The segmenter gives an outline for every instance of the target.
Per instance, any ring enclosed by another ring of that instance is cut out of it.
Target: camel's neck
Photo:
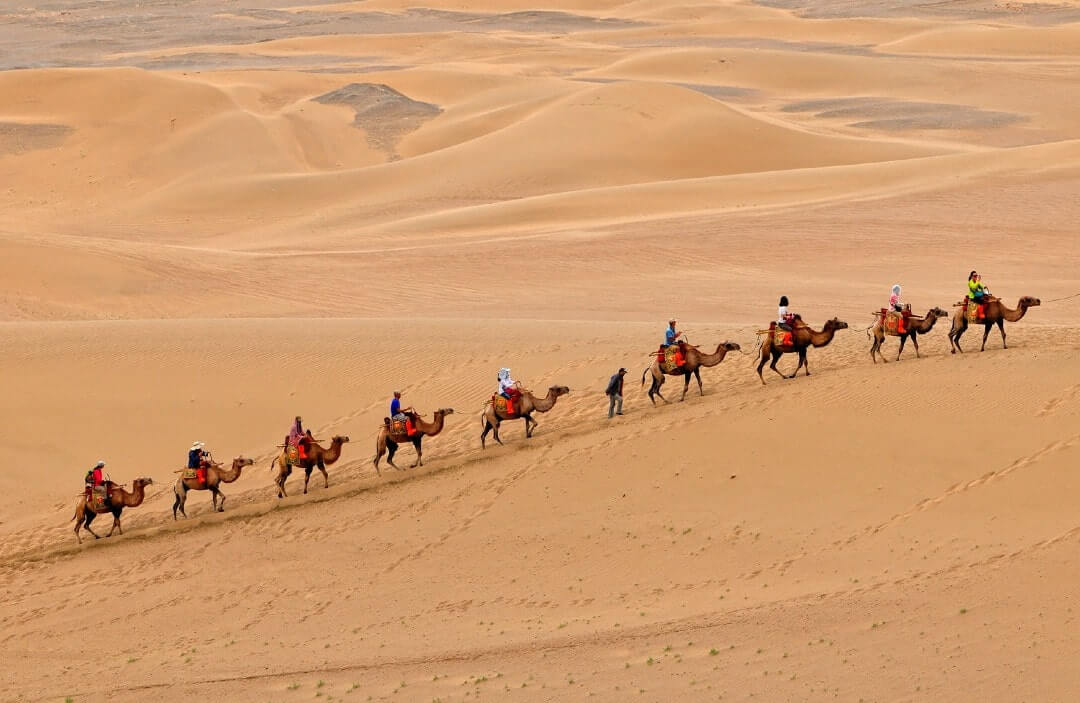
[[[726,347],[722,343],[713,354],[703,354],[699,353],[699,366],[712,367],[723,361],[727,353]]]
[[[1000,308],[1002,318],[1007,321],[1012,322],[1016,322],[1023,318],[1026,313],[1027,307],[1022,301],[1016,310],[1012,310],[1006,307],[1003,303],[999,302],[998,304]]]
[[[418,418],[416,422],[416,428],[421,432],[429,436],[433,436],[439,434],[442,430],[444,426],[444,422],[445,414],[437,411],[432,422],[428,423]]]
[[[553,407],[556,401],[557,397],[553,391],[549,389],[547,395],[542,398],[537,398],[533,396],[532,402],[534,409],[540,412],[547,412]]]
[[[836,330],[832,328],[827,328],[819,332],[811,330],[810,335],[811,344],[815,347],[820,347],[828,345],[832,340]]]
[[[221,482],[230,483],[236,481],[240,476],[242,471],[243,465],[234,463],[230,468],[219,472],[219,479]]]
[[[123,497],[122,504],[127,507],[137,507],[143,502],[145,493],[144,490],[144,486],[141,482],[135,484],[131,493],[120,489]]]
[[[920,333],[924,333],[930,331],[936,323],[938,317],[928,312],[926,317],[918,324],[917,329]]]
[[[342,442],[338,440],[334,440],[329,449],[323,451],[322,459],[325,464],[332,464],[338,460],[341,452]]]

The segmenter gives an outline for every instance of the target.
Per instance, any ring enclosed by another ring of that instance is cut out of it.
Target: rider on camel
[[[302,427],[302,420],[301,416],[296,416],[294,423],[289,432],[285,440],[285,447],[293,446],[297,447],[298,453],[298,458],[303,459],[307,458],[310,448],[312,440],[310,433],[305,433]]]
[[[907,320],[910,315],[910,308],[902,303],[901,298],[901,288],[900,284],[894,284],[889,301],[889,309],[901,314],[897,327],[897,332],[904,335],[907,331]]]
[[[977,315],[980,320],[985,317],[985,300],[990,294],[988,288],[981,282],[981,276],[974,270],[970,272],[968,280],[968,291],[967,298],[972,301],[977,305]]]
[[[501,368],[498,373],[498,394],[507,399],[507,404],[508,412],[513,413],[513,408],[517,405],[517,401],[521,396],[520,384],[512,379],[509,368]]]
[[[793,330],[793,326],[795,315],[788,311],[789,300],[785,294],[779,300],[777,324],[783,329],[789,332]]]
[[[207,470],[212,464],[210,453],[204,450],[205,444],[199,440],[193,443],[188,452],[187,468],[195,470],[197,479],[201,485],[205,485],[207,478]]]
[[[679,338],[684,334],[676,329],[677,319],[673,317],[669,319],[669,324],[665,331],[665,341],[662,346],[662,350],[667,347],[676,346],[676,365],[682,366],[685,359],[685,341]]]
[[[94,488],[104,485],[105,481],[103,474],[103,470],[106,465],[104,460],[97,462],[93,468],[87,471],[84,479],[85,483],[85,494],[88,501],[91,497]],[[106,496],[106,501],[109,499]]]
[[[390,415],[393,420],[398,421],[404,421],[406,424],[406,433],[411,437],[414,433],[413,415],[416,409],[410,407],[402,409],[400,400],[402,395],[400,390],[393,391],[393,398],[390,404]]]

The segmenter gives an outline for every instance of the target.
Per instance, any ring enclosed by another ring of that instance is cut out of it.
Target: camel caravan
[[[669,320],[664,341],[656,352],[650,352],[651,364],[642,372],[642,388],[649,378],[648,397],[655,408],[657,396],[667,405],[661,390],[667,376],[682,376],[683,386],[680,400],[685,400],[692,379],[696,380],[700,395],[704,395],[701,369],[718,366],[732,351],[756,357],[756,373],[764,386],[764,364],[783,378],[794,379],[802,369],[809,376],[808,349],[827,347],[848,324],[836,317],[826,320],[819,330],[804,322],[800,315],[788,311],[789,299],[784,295],[779,302],[777,319],[756,333],[762,338],[756,355],[742,350],[738,344],[725,340],[710,354],[689,343],[674,317]],[[483,405],[480,440],[482,450],[490,433],[501,446],[500,427],[508,420],[524,420],[526,439],[531,438],[539,424],[534,414],[551,412],[570,388],[552,384],[540,397],[512,379],[508,368],[499,369],[497,389]],[[372,464],[380,477],[383,456],[392,468],[402,470],[395,462],[396,453],[403,445],[412,445],[416,456],[409,468],[423,467],[423,440],[441,435],[453,408],[436,409],[430,420],[414,408],[401,406],[401,391],[395,391],[387,415],[378,427]],[[304,427],[298,415],[270,463],[279,500],[288,496],[285,485],[295,468],[304,472],[303,494],[307,494],[312,473],[317,468],[323,476],[324,488],[330,488],[327,468],[340,460],[344,446],[351,440],[347,435],[333,435],[327,447]],[[1031,308],[1041,305],[1039,298],[1024,296],[1013,310],[991,294],[974,270],[968,277],[968,296],[954,304],[949,339],[951,353],[962,352],[960,341],[969,326],[983,326],[982,351],[993,326],[999,327],[1003,348],[1007,348],[1004,322],[1019,322]],[[81,545],[81,529],[100,539],[90,527],[97,515],[112,514],[114,523],[105,537],[122,530],[120,517],[125,508],[135,508],[143,504],[151,478],[136,478],[130,490],[104,476],[105,461],[99,461],[86,475],[84,492],[78,497],[73,518],[75,536]],[[227,468],[215,461],[203,442],[197,440],[188,451],[188,460],[174,484],[173,518],[187,517],[186,504],[190,491],[208,491],[211,495],[211,511],[224,512],[225,498],[221,485],[235,482],[255,460],[238,455]],[[900,284],[894,285],[888,305],[872,313],[873,323],[866,329],[872,362],[888,363],[881,349],[888,337],[899,337],[898,361],[909,339],[919,359],[919,337],[929,334],[939,321],[951,316],[946,310],[934,306],[921,316],[914,315],[910,305],[902,302]],[[622,381],[627,369],[622,368],[610,379],[605,393],[610,399],[608,418],[622,414]],[[779,360],[788,353],[799,357],[795,371],[787,376],[776,367]]]

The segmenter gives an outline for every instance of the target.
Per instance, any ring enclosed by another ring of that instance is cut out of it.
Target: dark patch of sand
[[[980,20],[1006,20],[1017,23],[1035,25],[1049,25],[1080,21],[1080,6],[1052,3],[1023,4],[997,0],[945,0],[938,2],[928,2],[924,0],[754,0],[760,5],[794,11],[799,16],[818,19],[857,18],[950,18]]]
[[[963,105],[906,101],[875,97],[858,97],[811,100],[792,103],[782,108],[786,112],[810,112],[823,119],[852,119],[848,126],[889,130],[954,130],[999,128],[1025,120],[1023,116],[1012,113],[988,110]]]
[[[64,141],[74,130],[70,126],[60,124],[0,122],[0,156],[21,154],[30,151],[53,148],[61,145]]]
[[[403,13],[359,12],[286,11],[282,8],[315,4],[320,0],[122,0],[96,1],[55,0],[30,7],[0,8],[0,23],[4,36],[4,51],[0,53],[0,69],[118,65],[112,54],[171,49],[205,45],[227,46],[301,37],[461,31],[465,32],[510,31],[537,33],[559,33],[640,26],[640,22],[596,18],[555,11],[495,13],[456,12],[414,8]],[[167,68],[171,63],[165,59],[149,68]],[[243,61],[230,59],[229,68],[243,67]]]
[[[443,109],[433,104],[414,100],[384,84],[362,83],[353,83],[313,99],[317,102],[332,105],[345,105],[355,110],[354,125],[364,130],[368,136],[369,143],[390,155],[391,159],[399,158],[395,150],[398,140],[403,136],[419,128],[423,123],[441,113]]]

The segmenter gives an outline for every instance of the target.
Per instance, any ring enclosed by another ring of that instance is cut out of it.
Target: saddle
[[[88,503],[91,509],[96,512],[102,512],[108,509],[109,496],[111,487],[109,483],[102,485],[93,487],[91,493]]]
[[[290,445],[285,450],[286,464],[289,466],[294,466],[299,464],[300,459],[298,446]]]
[[[964,298],[953,307],[963,307],[964,311],[964,316],[969,323],[976,324],[982,322],[985,318],[985,312],[986,304],[997,300],[997,298],[990,296],[984,296],[982,305],[975,303],[974,299]]]
[[[768,331],[764,333],[771,335],[771,340],[773,345],[780,346],[790,345],[794,342],[792,332],[781,327],[776,321],[771,321]]]
[[[497,413],[501,413],[509,417],[516,417],[516,409],[514,406],[512,398],[507,398],[497,393],[492,396],[492,404]]]
[[[392,435],[411,437],[415,435],[416,431],[412,419],[407,417],[405,420],[400,420],[389,418],[389,430]]]
[[[657,360],[663,373],[670,373],[682,367],[685,361],[681,343],[677,344],[667,345],[660,345],[657,354]]]
[[[880,309],[880,319],[884,333],[890,336],[899,336],[907,332],[907,327],[902,313],[885,308]]]
[[[193,480],[198,478],[197,469],[185,467],[182,472],[182,480]]]

